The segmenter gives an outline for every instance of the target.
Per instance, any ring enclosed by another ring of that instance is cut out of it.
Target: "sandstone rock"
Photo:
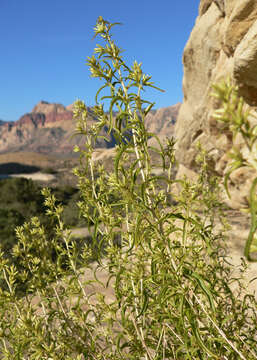
[[[240,85],[241,94],[244,94],[244,98],[252,105],[256,106],[257,104],[257,46],[257,20],[256,20],[249,29],[242,41],[238,45],[234,54],[234,71],[233,75],[236,80]],[[257,18],[257,12],[255,17]]]
[[[45,101],[41,101],[33,108],[31,112],[24,115],[17,121],[13,122],[4,122],[0,123],[0,153],[19,151],[25,151],[41,153],[62,155],[66,154],[75,156],[73,151],[74,145],[83,146],[85,140],[83,135],[74,136],[77,121],[73,119],[73,104],[66,107],[60,104],[53,103],[49,103]],[[174,128],[180,104],[156,110],[148,114],[146,121],[146,126],[149,131],[156,133],[163,137],[167,134],[168,137],[174,132]],[[111,133],[110,140],[108,143],[103,139],[99,139],[96,144],[96,148],[103,149],[113,148],[115,141]],[[89,125],[94,124],[95,118],[92,109],[88,108],[88,121]],[[102,135],[106,135],[107,129],[104,129]]]
[[[215,3],[218,8],[224,17],[225,13],[225,7],[224,0],[205,0],[201,2],[199,8],[199,14],[202,15],[206,13],[209,8],[212,4],[213,3]]]
[[[231,149],[232,143],[231,133],[223,129],[212,116],[214,109],[218,108],[219,104],[215,99],[210,97],[212,84],[230,76],[235,84],[239,86],[240,94],[253,111],[257,105],[257,0],[226,0],[218,6],[217,1],[201,0],[199,7],[199,14],[189,39],[185,47],[183,56],[184,72],[183,84],[184,98],[175,127],[175,132],[177,152],[177,157],[182,166],[194,170],[194,161],[197,151],[195,146],[197,141],[200,141],[213,157],[216,171],[223,176],[228,162],[227,152]],[[235,178],[237,176],[241,179],[246,168],[234,174],[234,180],[231,184],[234,198],[239,207],[245,203],[245,197],[249,189],[249,182],[245,181],[239,186]],[[239,138],[236,142],[243,148]]]
[[[67,108],[61,104],[54,103],[50,103],[45,101],[41,101],[32,109],[32,113],[44,113],[42,114],[54,113],[58,114],[67,112]]]
[[[66,105],[66,109],[70,111],[73,111],[74,106],[75,105],[71,104],[67,106]]]
[[[228,14],[226,21],[226,27],[224,33],[224,48],[226,49],[229,56],[233,55],[236,48],[255,20],[257,15],[257,9],[255,0],[230,0],[226,2],[226,7],[231,10],[227,12]]]
[[[148,131],[159,135],[165,135],[170,136],[173,134],[176,121],[181,104],[182,103],[177,103],[177,104],[167,107],[158,109],[154,112],[150,112],[146,117],[146,127]]]

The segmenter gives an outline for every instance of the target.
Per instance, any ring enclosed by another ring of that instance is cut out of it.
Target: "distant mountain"
[[[149,113],[147,116],[146,120],[146,124],[147,128],[149,131],[159,135],[168,136],[172,135],[174,130],[174,125],[175,125],[178,114],[181,104],[182,103],[180,103],[175,104],[175,105],[163,108],[159,108],[159,109]]]
[[[61,104],[51,103],[44,101],[40,101],[30,112],[25,114],[18,120],[14,122],[8,122],[0,121],[0,153],[19,151],[28,151],[49,154],[72,154],[74,145],[82,145],[84,141],[83,136],[73,136],[75,131],[76,122],[73,118],[72,105],[66,107]],[[176,105],[155,110],[148,114],[146,121],[147,128],[152,132],[167,136],[172,135],[174,126],[179,111],[180,103]],[[99,148],[109,148],[114,146],[114,139],[109,144],[103,138],[95,146]],[[92,124],[95,120],[92,111],[89,107],[88,111],[89,115],[88,122]]]

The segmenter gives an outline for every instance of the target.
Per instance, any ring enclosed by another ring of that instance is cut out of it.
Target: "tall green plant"
[[[212,94],[220,100],[220,109],[216,110],[214,114],[214,118],[223,123],[223,129],[230,132],[232,135],[233,146],[229,152],[229,156],[232,160],[228,169],[225,174],[224,183],[227,194],[230,198],[230,193],[228,187],[228,181],[231,174],[237,169],[244,167],[250,168],[257,171],[257,146],[256,142],[257,138],[257,125],[250,122],[249,117],[256,117],[246,105],[242,97],[238,96],[238,88],[229,80],[213,85],[214,93]],[[257,200],[256,196],[257,184],[257,175],[253,181],[249,193],[249,210],[251,217],[251,223],[248,238],[245,245],[244,254],[249,261],[257,261],[251,254],[257,252],[257,237],[255,236],[257,228]],[[236,141],[240,136],[242,141],[246,148],[246,151],[243,151],[242,145],[236,145]]]
[[[202,165],[198,180],[193,183],[186,179],[179,182],[175,182],[173,171],[175,165],[174,140],[168,140],[164,146],[155,135],[148,132],[145,125],[145,119],[153,105],[140,97],[145,87],[155,87],[148,76],[143,73],[141,65],[135,62],[130,69],[124,62],[120,50],[112,39],[111,31],[114,25],[99,17],[95,29],[95,35],[102,38],[104,44],[96,46],[93,57],[87,59],[92,76],[102,79],[105,83],[95,96],[97,103],[93,110],[97,121],[91,126],[87,120],[87,106],[79,100],[75,105],[74,116],[78,119],[77,132],[85,136],[85,148],[75,148],[81,155],[81,166],[74,171],[78,177],[82,199],[79,203],[81,214],[88,222],[94,248],[98,249],[97,262],[92,264],[92,247],[87,245],[81,250],[65,228],[62,219],[62,208],[48,190],[44,191],[49,217],[56,220],[52,244],[56,251],[56,262],[48,255],[45,230],[36,218],[17,230],[18,244],[13,250],[13,256],[22,263],[23,269],[19,274],[14,266],[10,266],[3,256],[0,264],[2,279],[7,285],[0,293],[0,354],[3,359],[116,359],[152,360],[173,359],[257,359],[256,318],[256,303],[252,295],[243,296],[240,279],[232,279],[230,267],[226,264],[222,243],[224,234],[214,230],[215,217],[221,208],[218,196],[218,182],[208,172],[205,153],[201,153],[198,160]],[[94,159],[94,146],[99,136],[116,137],[116,142],[113,171],[108,173]],[[21,296],[16,290],[18,280],[26,283],[25,296]],[[235,281],[239,283],[237,295],[232,292],[230,286]],[[148,139],[155,136],[157,146],[149,146]],[[103,103],[107,99],[109,103],[109,113],[105,113]],[[163,171],[161,176],[154,175],[156,166]],[[173,189],[177,184],[179,189],[175,197]],[[100,99],[101,91],[108,90],[109,94],[104,93]],[[99,276],[106,273],[106,281]],[[93,283],[96,287],[92,293],[91,287]],[[102,130],[107,129],[106,136]]]

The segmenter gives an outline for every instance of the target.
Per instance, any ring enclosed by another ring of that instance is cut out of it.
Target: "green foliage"
[[[9,208],[13,208],[19,211],[26,217],[30,216],[34,212],[38,212],[43,203],[43,199],[37,186],[32,180],[28,180],[23,178],[11,178],[11,179],[0,180],[0,202],[2,207]]]
[[[52,224],[51,223],[45,214],[46,209],[44,205],[44,198],[41,193],[41,189],[34,181],[23,178],[12,178],[8,179],[0,180],[0,242],[6,254],[8,253],[17,241],[15,231],[15,227],[22,225],[25,221],[29,221],[33,216],[38,216],[42,224],[47,227],[49,232],[50,232]],[[78,189],[67,186],[53,189],[53,193],[64,206],[63,218],[67,226],[83,226],[85,222],[83,223],[82,219],[79,218],[79,209],[76,204],[80,197]]]
[[[44,214],[45,211],[42,207],[44,199],[41,195],[38,187],[30,180],[19,178],[12,178],[10,179],[0,180],[0,242],[7,254],[16,242],[15,227],[23,224],[27,220],[36,215]]]
[[[224,185],[228,195],[230,197],[228,186],[228,180],[231,174],[237,169],[244,167],[252,168],[257,172],[257,147],[256,143],[257,137],[257,125],[253,124],[249,121],[250,115],[252,118],[256,117],[246,105],[242,97],[238,96],[238,88],[231,83],[232,82],[228,80],[219,84],[213,85],[214,91],[213,95],[221,101],[220,109],[215,111],[214,116],[217,120],[223,124],[223,130],[228,131],[232,134],[233,142],[232,148],[229,152],[229,155],[232,160],[229,168],[226,172],[224,180]],[[249,261],[257,261],[252,257],[251,253],[257,252],[257,239],[255,235],[257,228],[257,220],[256,216],[257,212],[257,201],[256,196],[257,182],[257,178],[256,176],[252,183],[249,195],[249,208],[251,216],[251,224],[249,233],[244,250],[244,254]],[[241,137],[247,151],[243,151],[242,146],[236,145],[236,140]]]
[[[82,199],[79,204],[82,215],[88,222],[93,244],[99,250],[97,262],[92,264],[92,248],[85,244],[82,249],[76,243],[62,221],[63,208],[48,189],[44,190],[47,215],[55,224],[50,242],[46,241],[46,230],[37,217],[17,229],[18,243],[13,250],[13,257],[24,267],[21,273],[2,256],[0,264],[1,278],[7,285],[0,293],[0,324],[1,338],[0,351],[2,359],[74,359],[79,360],[114,359],[154,360],[169,359],[257,359],[256,322],[256,302],[253,296],[244,294],[240,279],[232,278],[230,266],[225,262],[223,244],[224,232],[214,228],[215,220],[223,220],[222,207],[219,201],[219,182],[208,172],[206,154],[202,151],[197,159],[202,165],[198,180],[193,183],[186,179],[176,182],[171,174],[175,163],[173,140],[168,140],[164,146],[155,136],[157,145],[153,147],[148,146],[148,139],[156,135],[148,133],[145,127],[145,117],[154,104],[140,98],[142,91],[148,86],[154,87],[149,75],[144,75],[140,64],[135,61],[130,69],[124,62],[120,50],[113,41],[110,31],[114,25],[99,17],[95,29],[95,34],[102,37],[104,45],[97,45],[94,56],[88,59],[91,74],[103,80],[104,84],[96,96],[97,104],[94,109],[97,122],[89,127],[86,106],[81,100],[76,103],[74,114],[78,121],[77,132],[85,137],[85,148],[75,148],[81,155],[81,165],[76,170]],[[114,171],[107,173],[103,167],[94,161],[94,145],[104,126],[114,133],[117,143],[115,150]],[[17,281],[20,277],[26,284],[25,296],[21,297],[17,292]],[[106,98],[109,102],[109,114],[103,112],[103,102]],[[155,166],[162,167],[163,176],[153,175]],[[49,255],[48,248],[53,248],[57,251],[55,261]],[[110,95],[104,94],[99,100],[101,89],[110,90]],[[239,291],[232,292],[231,287],[236,281]],[[154,163],[150,154],[154,151],[156,155]],[[176,203],[169,200],[175,197]],[[108,280],[104,282],[103,273]]]
[[[2,209],[1,207],[0,212],[0,225],[1,243],[7,255],[11,249],[16,241],[15,230],[16,227],[21,225],[24,223],[25,219],[23,215],[18,211],[14,209]]]

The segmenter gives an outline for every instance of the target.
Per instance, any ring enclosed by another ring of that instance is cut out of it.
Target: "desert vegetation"
[[[15,230],[16,226],[21,226],[24,222],[29,221],[32,217],[37,216],[42,224],[50,229],[49,220],[45,213],[46,209],[44,205],[44,198],[41,193],[41,186],[31,180],[23,178],[11,178],[9,179],[2,179],[0,182],[0,240],[2,248],[5,254],[9,254],[11,250],[17,241]],[[80,197],[78,189],[72,187],[67,185],[67,186],[53,188],[52,191],[64,207],[63,215],[62,216],[67,227],[83,226],[85,224],[79,215],[79,210],[76,204]]]
[[[249,118],[256,119],[256,115],[254,115],[246,105],[242,97],[239,96],[237,87],[233,85],[230,79],[227,80],[213,86],[214,91],[213,95],[220,101],[221,105],[220,109],[216,110],[214,116],[222,125],[222,131],[228,134],[230,134],[233,140],[233,145],[228,154],[231,159],[229,166],[225,174],[224,181],[224,185],[229,198],[230,196],[228,182],[231,174],[236,170],[240,168],[245,167],[252,169],[254,171],[254,175],[248,198],[248,208],[243,209],[251,214],[251,224],[248,238],[244,250],[244,254],[249,261],[256,261],[256,258],[253,258],[252,254],[257,252],[257,237],[256,239],[257,221],[256,217],[257,207],[256,193],[257,179],[256,175],[257,165],[256,151],[257,129],[256,121],[250,121]],[[240,137],[241,141],[237,141]]]
[[[112,28],[118,24],[112,24],[99,17],[95,27],[95,36],[100,37],[101,43],[97,44],[93,56],[88,58],[88,65],[93,77],[100,78],[104,83],[97,93],[94,113],[98,121],[90,126],[87,122],[87,106],[81,101],[77,101],[74,107],[74,116],[77,120],[77,133],[84,136],[84,146],[74,148],[80,155],[80,165],[75,169],[81,198],[77,202],[81,215],[87,222],[93,245],[87,243],[77,246],[62,218],[64,209],[56,195],[46,188],[42,192],[48,220],[47,226],[36,216],[16,228],[17,243],[12,247],[11,258],[6,258],[2,250],[0,265],[2,287],[0,293],[0,353],[2,359],[109,359],[143,359],[147,360],[180,359],[257,359],[257,345],[256,330],[257,324],[256,301],[254,296],[245,292],[240,277],[234,278],[225,255],[226,226],[222,204],[219,197],[220,183],[209,167],[208,155],[199,145],[199,154],[196,160],[199,170],[198,180],[192,182],[187,179],[175,181],[172,170],[176,165],[173,139],[168,139],[164,145],[154,134],[147,132],[144,121],[153,104],[142,98],[143,90],[148,87],[155,87],[150,76],[143,73],[141,64],[134,62],[130,68],[122,59],[121,50],[112,39]],[[94,146],[104,126],[108,128],[106,139],[112,133],[116,141],[113,171],[107,172],[103,166],[94,161]],[[154,175],[153,152],[162,169],[162,175]],[[150,137],[156,137],[156,146],[150,146],[148,142]],[[92,263],[92,245],[96,252],[96,261]],[[105,99],[110,107],[107,115],[104,111]],[[214,228],[217,220],[221,226]],[[55,250],[53,257],[49,249]],[[21,283],[25,288],[21,294]],[[236,290],[231,290],[236,283]]]

